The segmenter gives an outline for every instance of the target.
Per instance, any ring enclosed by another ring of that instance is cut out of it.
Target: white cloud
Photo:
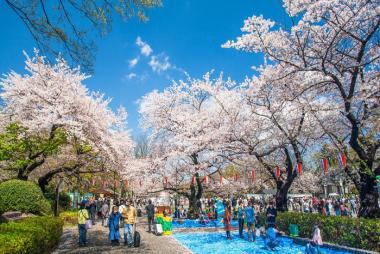
[[[140,49],[141,54],[145,56],[149,56],[153,51],[149,44],[143,41],[142,40],[140,36],[139,35],[136,39],[136,44]]]
[[[139,57],[135,57],[137,58],[134,58],[128,61],[128,64],[130,68],[133,68],[135,65],[136,67],[136,65],[139,61]]]
[[[137,75],[136,74],[132,72],[133,73],[130,73],[127,75],[126,76],[128,80],[135,78]]]
[[[149,62],[149,66],[151,67],[154,72],[156,72],[160,73],[160,72],[168,70],[171,66],[170,62],[169,61],[169,57],[163,54],[159,55],[153,55],[150,60]]]

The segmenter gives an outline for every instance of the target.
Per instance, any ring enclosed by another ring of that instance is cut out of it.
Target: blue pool
[[[188,219],[179,221],[173,220],[172,225],[173,228],[193,228],[212,227],[224,227],[224,225],[221,221],[221,218],[217,220],[212,220],[205,222],[207,223],[202,223],[198,220],[192,220]],[[233,227],[237,227],[238,225],[238,221],[236,220],[237,221],[232,221],[231,223]]]
[[[196,254],[226,254],[224,253],[233,254],[267,254],[271,253],[292,254],[303,254],[305,251],[305,247],[297,244],[293,244],[293,240],[286,238],[279,238],[281,243],[276,249],[275,251],[269,251],[264,248],[264,241],[262,237],[260,237],[254,242],[249,242],[245,239],[240,239],[237,232],[232,233],[233,240],[227,242],[225,235],[222,233],[210,233],[203,232],[199,233],[176,233],[172,236],[189,249]],[[321,250],[323,254],[348,254],[349,252],[332,250],[323,248]]]

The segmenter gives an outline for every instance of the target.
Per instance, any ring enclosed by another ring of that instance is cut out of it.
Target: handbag
[[[85,225],[86,230],[93,228],[92,227],[92,221],[90,220],[86,220]]]

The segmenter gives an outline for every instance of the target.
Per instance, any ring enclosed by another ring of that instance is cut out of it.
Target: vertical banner
[[[252,182],[253,181],[255,181],[255,172],[254,168],[252,168],[251,175]]]
[[[328,168],[327,158],[323,158],[321,162],[322,164],[322,168],[325,175],[327,174]]]
[[[276,166],[276,170],[275,174],[277,179],[281,178],[280,177],[280,172],[281,174],[280,169],[280,167],[278,166]]]
[[[124,183],[125,188],[128,188],[129,182],[128,184],[128,180],[125,180]]]
[[[209,176],[206,175],[205,178],[205,184],[208,185],[209,183]]]
[[[192,185],[195,185],[196,179],[196,178],[193,174],[192,179],[192,183],[191,181]]]
[[[341,152],[340,154],[339,152],[338,159],[339,163],[342,168],[346,167],[346,158],[345,154]]]
[[[303,174],[302,173],[302,164],[301,163],[297,163],[297,170],[299,175]]]
[[[166,176],[164,176],[164,186],[166,189],[168,182],[168,177]]]
[[[220,175],[220,186],[222,186],[223,182],[223,177],[224,176]]]

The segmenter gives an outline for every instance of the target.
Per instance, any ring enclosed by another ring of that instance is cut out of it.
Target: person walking
[[[151,233],[151,227],[153,223],[154,219],[154,215],[155,209],[154,205],[153,205],[151,200],[149,198],[148,203],[148,204],[145,208],[147,214],[148,222],[148,232]],[[179,211],[178,212],[179,214]]]
[[[232,229],[231,225],[232,213],[232,209],[231,204],[228,200],[226,203],[225,209],[224,216],[223,220],[226,232],[227,238],[228,240],[232,240],[231,233],[231,229]]]
[[[94,226],[96,223],[96,202],[94,198],[91,198],[90,201],[89,206],[89,210],[92,223]]]
[[[119,228],[120,230],[120,225],[121,215],[118,210],[118,207],[113,205],[112,212],[109,217],[108,221],[109,233],[109,239],[112,243],[112,245],[119,245],[120,235]]]
[[[126,208],[123,209],[122,216],[124,220],[124,244],[129,246],[127,247],[131,247],[133,246],[134,226],[136,222],[137,215],[136,210],[132,205],[132,201],[130,199],[126,204]]]
[[[267,221],[268,227],[275,227],[276,218],[277,214],[277,210],[274,206],[274,204],[272,200],[269,204],[269,208],[268,206],[266,213],[267,217]]]
[[[239,233],[239,237],[242,238],[243,238],[244,219],[245,215],[244,217],[244,206],[242,201],[239,201],[238,213],[238,217]]]
[[[254,227],[255,225],[255,213],[251,199],[248,203],[248,205],[245,209],[245,216],[247,224],[248,241],[255,241]],[[251,236],[252,234],[252,238]]]
[[[104,201],[101,208],[101,220],[102,226],[107,226],[107,220],[109,213],[109,209],[108,202],[106,201]]]
[[[90,218],[89,214],[86,208],[85,207],[85,203],[82,202],[80,205],[80,208],[78,212],[78,221],[79,239],[79,246],[81,247],[86,245],[87,243],[87,237],[86,221],[87,220]]]

